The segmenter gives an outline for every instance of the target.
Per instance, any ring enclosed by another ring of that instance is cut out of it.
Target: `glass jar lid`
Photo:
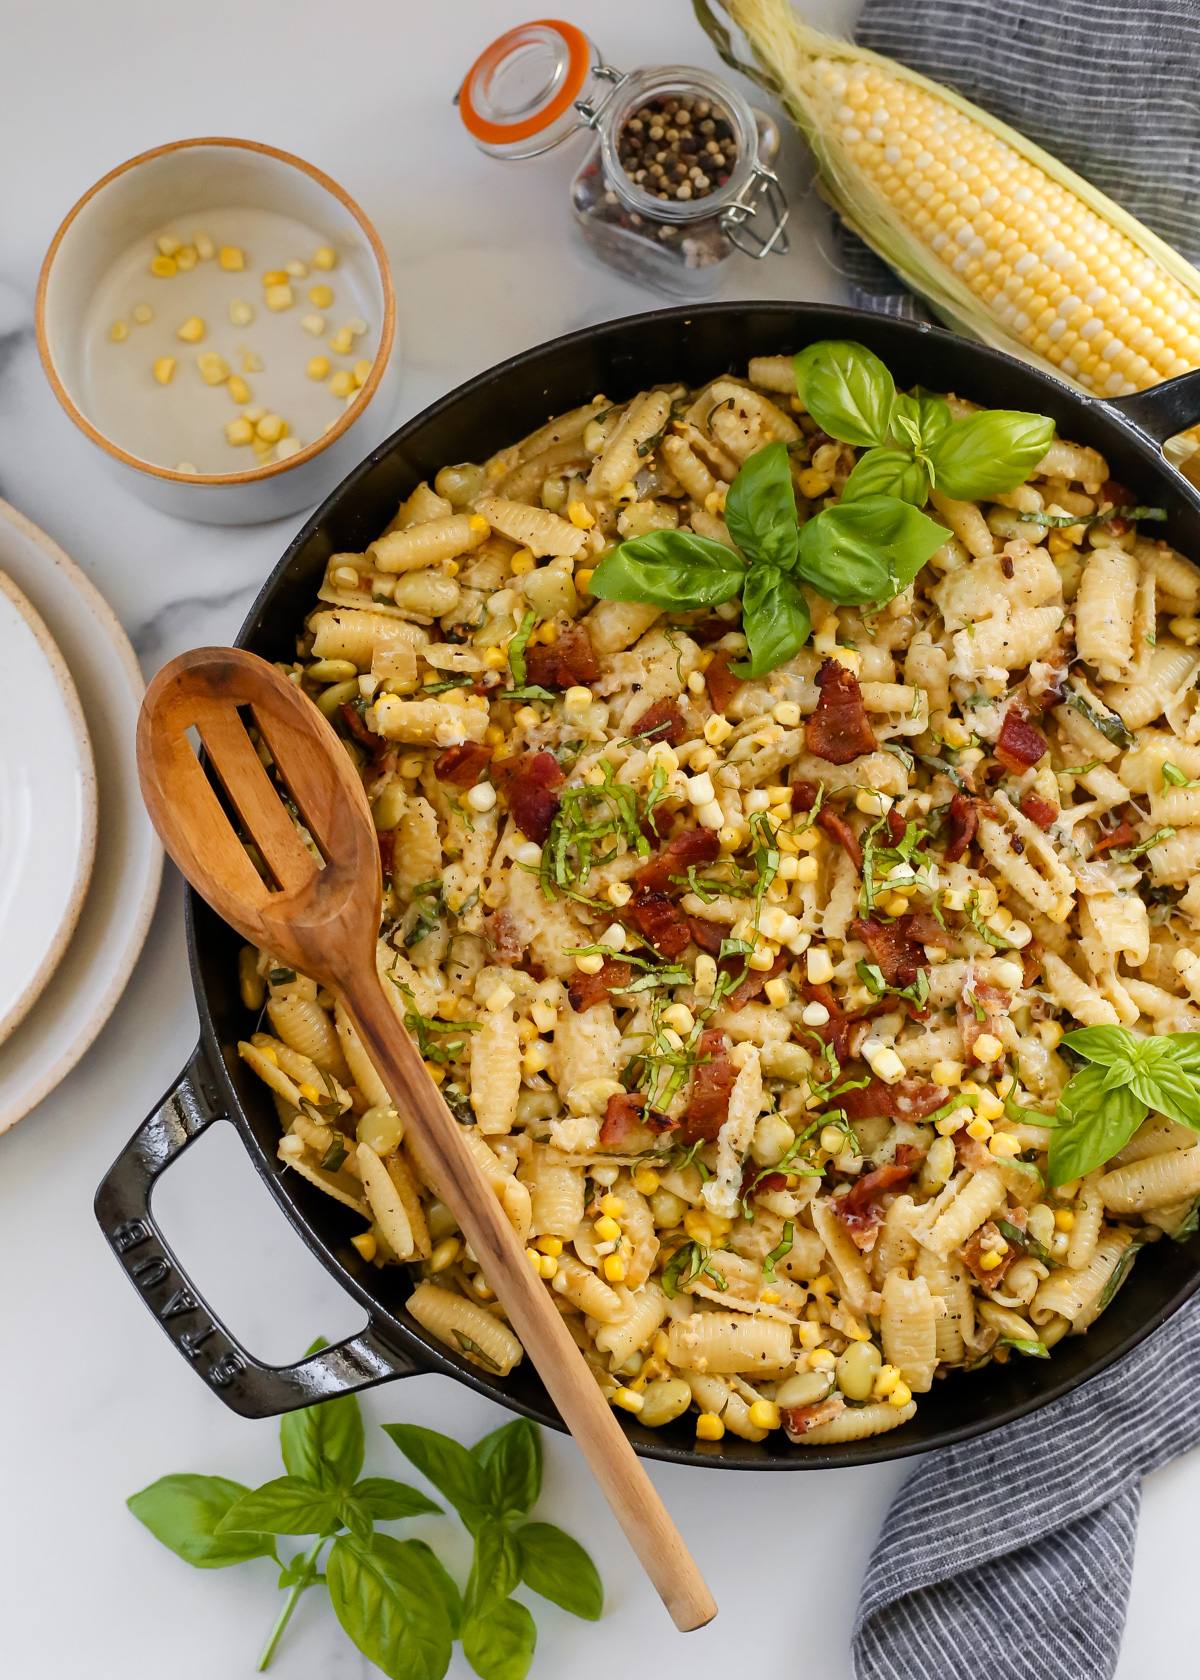
[[[590,91],[598,72],[604,79],[604,68],[598,51],[582,31],[566,21],[548,19],[531,22],[510,30],[485,49],[468,72],[457,97],[463,122],[481,148],[497,156],[513,158],[534,156],[553,147],[578,129],[586,119],[576,105]]]

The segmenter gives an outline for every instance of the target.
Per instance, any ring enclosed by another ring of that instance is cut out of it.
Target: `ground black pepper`
[[[726,184],[737,162],[737,145],[732,124],[719,106],[695,95],[685,94],[656,96],[627,120],[618,138],[618,157],[628,177],[643,190],[665,200],[686,201],[703,198]]]

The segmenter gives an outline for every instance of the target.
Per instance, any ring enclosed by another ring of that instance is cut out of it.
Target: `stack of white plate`
[[[66,555],[17,511],[0,500],[0,1132],[22,1117],[64,1077],[94,1040],[121,994],[143,943],[157,894],[163,857],[138,793],[134,734],[143,685],[134,652],[107,603]]]

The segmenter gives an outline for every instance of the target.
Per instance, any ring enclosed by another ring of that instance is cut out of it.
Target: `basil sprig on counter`
[[[787,447],[778,441],[749,456],[728,490],[724,517],[736,550],[686,530],[664,529],[624,541],[598,563],[588,587],[599,598],[643,602],[678,612],[719,605],[741,594],[742,627],[749,646],[749,662],[732,667],[738,676],[757,678],[793,657],[808,638],[812,622],[799,582],[806,581],[824,598],[842,605],[886,601],[905,588],[946,538],[946,530],[911,506],[888,495],[863,499],[852,507],[836,504],[799,526]]]
[[[1085,1027],[1065,1035],[1061,1044],[1087,1063],[1072,1076],[1058,1101],[1054,1121],[1055,1129],[1049,1152],[1048,1169],[1050,1185],[1058,1185],[1088,1174],[1123,1148],[1152,1110],[1200,1132],[1200,1032],[1139,1037],[1120,1025]]]
[[[382,1477],[361,1477],[365,1438],[358,1401],[351,1394],[287,1414],[281,1421],[281,1449],[287,1473],[254,1490],[222,1477],[185,1474],[166,1476],[127,1500],[130,1511],[166,1546],[197,1568],[220,1568],[266,1556],[279,1564],[277,1536],[314,1536],[311,1544],[282,1564],[278,1585],[288,1596],[256,1666],[266,1669],[304,1591],[324,1585],[347,1636],[391,1680],[442,1680],[457,1639],[480,1680],[524,1680],[535,1650],[536,1627],[529,1609],[509,1595],[522,1584],[577,1616],[597,1621],[603,1609],[603,1590],[592,1560],[574,1539],[551,1524],[524,1521],[542,1489],[542,1452],[538,1426],[519,1418],[468,1448],[433,1431],[406,1425],[383,1426],[404,1454],[453,1505],[476,1543],[465,1598],[427,1543],[377,1532],[375,1524],[442,1512],[440,1506],[414,1487]]]
[[[829,436],[867,451],[857,462],[842,491],[842,503],[888,494],[919,508],[926,503],[931,485],[954,500],[971,500],[1015,489],[1045,454],[1054,436],[1054,421],[1044,416],[1019,411],[983,410],[955,420],[945,399],[918,389],[912,396],[897,393],[891,374],[879,357],[857,342],[829,340],[810,345],[793,359],[798,394],[809,414]]]

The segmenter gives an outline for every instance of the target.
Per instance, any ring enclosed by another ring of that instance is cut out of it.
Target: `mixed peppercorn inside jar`
[[[697,95],[684,92],[676,96],[659,96],[651,99],[627,120],[617,139],[618,158],[632,182],[662,199],[690,200],[704,198],[729,181],[739,153],[731,119],[720,106]]]

